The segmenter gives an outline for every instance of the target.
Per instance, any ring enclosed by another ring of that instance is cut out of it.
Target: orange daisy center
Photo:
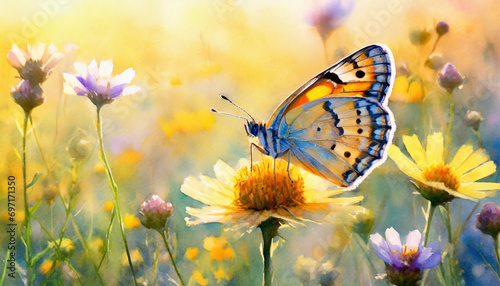
[[[278,159],[274,160],[270,159],[264,159],[264,160],[253,164],[252,173],[249,167],[244,167],[238,170],[234,180],[235,184],[234,187],[236,195],[235,204],[239,207],[244,209],[263,210],[270,210],[282,207],[293,207],[305,204],[304,191],[304,179],[301,174],[299,167],[290,166],[287,172],[288,162]]]
[[[427,168],[422,172],[423,176],[427,181],[436,182],[443,182],[446,187],[455,191],[460,187],[460,182],[452,167],[448,165],[444,165],[443,163],[438,163],[440,164],[435,164]]]

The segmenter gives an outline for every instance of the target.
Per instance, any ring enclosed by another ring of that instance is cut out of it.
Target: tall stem
[[[435,205],[430,202],[429,201],[428,211],[428,215],[424,232],[424,246],[427,246],[427,243],[429,238],[430,228],[432,220],[436,207],[436,205]]]
[[[454,105],[452,95],[452,91],[448,92],[449,96],[450,103],[449,110],[449,119],[447,127],[445,143],[445,151],[444,149],[445,154],[444,157],[447,158],[449,150],[451,146],[452,136],[451,137],[451,132],[452,124],[454,116]]]
[[[161,235],[163,239],[165,245],[169,254],[170,258],[176,273],[179,278],[180,281],[182,286],[184,286],[185,285],[179,271],[177,267],[173,256],[170,248],[167,241],[166,236],[165,234],[166,230],[164,231],[158,231]]]
[[[121,212],[120,213],[118,198],[118,188],[115,182],[105,154],[102,136],[102,128],[101,117],[100,113],[101,107],[97,106],[97,128],[100,150],[100,156],[105,168],[110,184],[112,190],[114,195],[114,205],[116,209],[116,213],[119,221],[120,229],[123,240],[129,264],[129,266],[133,276],[135,285],[138,285],[134,268],[133,267],[131,258],[125,234],[124,229]]]
[[[500,262],[499,247],[499,243],[498,234],[493,237],[494,239],[494,248],[497,264],[498,268],[498,272],[500,276]]]
[[[271,286],[273,278],[272,259],[271,251],[272,243],[273,238],[278,235],[277,231],[280,227],[280,223],[278,219],[272,217],[258,225],[262,232],[263,242],[263,260],[264,258],[263,265],[263,286]]]
[[[32,285],[32,281],[31,278],[32,274],[31,259],[31,236],[30,213],[28,204],[27,185],[27,175],[26,152],[26,142],[28,121],[31,111],[25,111],[25,117],[23,129],[22,154],[22,161],[23,183],[23,191],[24,199],[25,215],[26,237],[26,259],[27,277],[28,285]]]

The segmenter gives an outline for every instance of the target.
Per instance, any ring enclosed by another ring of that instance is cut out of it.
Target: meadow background
[[[248,158],[248,144],[242,122],[237,119],[211,113],[210,108],[238,114],[238,110],[220,99],[219,94],[224,94],[243,107],[256,118],[266,120],[285,97],[310,78],[351,52],[371,43],[388,45],[394,54],[399,76],[417,75],[423,83],[419,92],[410,93],[396,88],[389,103],[397,124],[395,143],[400,145],[401,136],[416,134],[423,140],[432,131],[446,132],[448,104],[446,92],[437,86],[436,71],[424,65],[435,41],[434,25],[439,19],[449,23],[450,31],[440,39],[436,49],[445,62],[452,62],[465,78],[462,88],[454,92],[453,153],[463,144],[477,145],[477,136],[462,122],[467,110],[479,110],[484,118],[479,130],[483,146],[496,163],[500,162],[500,95],[499,52],[500,44],[499,7],[496,1],[402,1],[357,1],[341,18],[341,25],[323,42],[316,29],[307,22],[307,14],[318,5],[313,1],[251,1],[247,0],[165,1],[24,0],[0,2],[0,78],[0,169],[2,233],[6,226],[6,188],[8,176],[14,175],[18,186],[16,218],[22,223],[21,161],[20,157],[23,113],[10,96],[11,88],[18,82],[16,70],[9,66],[5,56],[15,43],[23,50],[28,43],[54,43],[65,56],[43,86],[48,101],[32,113],[38,148],[32,131],[28,136],[28,179],[38,172],[41,176],[29,194],[29,202],[43,201],[35,215],[42,225],[55,233],[60,233],[65,211],[58,197],[67,195],[71,179],[69,158],[65,148],[80,127],[96,140],[94,106],[88,99],[64,93],[62,72],[74,72],[73,63],[113,59],[115,74],[132,66],[137,73],[132,83],[142,88],[137,94],[124,97],[102,109],[105,146],[120,191],[121,213],[138,216],[141,203],[154,193],[171,202],[175,211],[168,223],[177,263],[184,278],[191,285],[259,285],[262,280],[262,260],[259,252],[260,230],[247,234],[223,231],[224,226],[217,224],[186,227],[185,206],[200,207],[200,203],[182,194],[179,189],[186,176],[203,174],[213,176],[213,165],[220,159],[235,167],[240,158]],[[339,274],[338,285],[386,285],[375,274],[384,272],[383,263],[347,226],[336,223],[279,230],[283,240],[274,253],[275,281],[280,285],[301,285],[295,266],[300,255],[321,263],[331,260]],[[365,196],[361,204],[374,212],[374,222],[371,233],[382,232],[392,226],[404,236],[411,230],[424,228],[425,220],[421,210],[427,204],[389,158],[386,163],[374,171],[353,193]],[[74,210],[75,220],[97,259],[110,217],[104,202],[114,199],[95,146],[93,152],[80,169]],[[471,218],[460,237],[457,246],[457,255],[466,285],[497,285],[498,281],[479,253],[496,269],[491,239],[476,229]],[[134,223],[126,231],[130,249],[138,251],[137,274],[148,284],[169,285],[168,276],[177,279],[158,235]],[[128,263],[122,264],[123,244],[115,225],[109,257],[100,270],[107,283],[125,285],[131,283]],[[71,223],[64,236],[73,240],[74,249],[69,260],[86,281],[94,281],[94,271]],[[45,260],[50,260],[51,251],[47,251],[37,264],[36,284],[79,284],[66,266],[58,265],[49,276],[41,267]],[[209,236],[225,239],[233,254],[213,259],[203,240]],[[453,226],[464,219],[477,203],[456,198],[450,205]],[[39,253],[47,247],[48,238],[37,222],[32,221],[34,252]],[[413,45],[409,35],[416,30],[428,30],[432,36],[426,45]],[[430,240],[444,240],[445,233],[441,218],[436,215]],[[429,270],[426,285],[439,284],[435,270]],[[156,277],[152,264],[158,244],[159,260]],[[0,257],[6,250],[6,236],[0,235]],[[5,285],[20,285],[22,280],[5,278]],[[500,203],[496,197],[482,200],[479,207],[486,201]],[[499,181],[498,170],[487,181]],[[221,279],[214,274],[221,269],[226,273]],[[23,265],[21,252],[18,257],[19,266]]]

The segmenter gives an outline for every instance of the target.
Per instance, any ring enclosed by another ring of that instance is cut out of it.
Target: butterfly
[[[394,83],[395,71],[394,61],[390,48],[379,44],[372,44],[352,53],[305,83],[285,99],[276,109],[267,123],[258,122],[246,111],[221,95],[221,97],[243,110],[251,119],[242,118],[246,120],[245,129],[249,137],[258,139],[258,143],[251,143],[250,149],[255,148],[264,154],[275,158],[288,157],[288,162],[298,166],[341,187],[355,187],[375,168],[384,162],[395,131],[395,125],[392,113],[386,104]]]

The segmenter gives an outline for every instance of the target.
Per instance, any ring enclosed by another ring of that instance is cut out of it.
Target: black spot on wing
[[[346,83],[342,81],[336,73],[332,72],[326,72],[324,76],[325,78],[330,80],[336,84],[344,84]]]

